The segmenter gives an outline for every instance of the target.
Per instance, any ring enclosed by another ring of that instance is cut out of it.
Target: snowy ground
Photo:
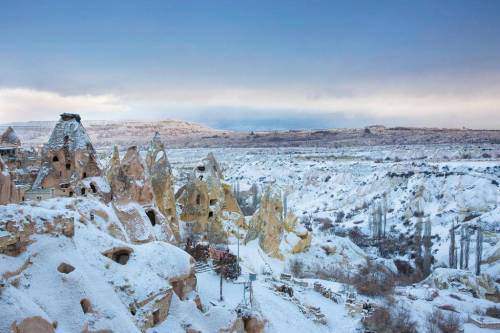
[[[183,333],[189,328],[211,333],[230,326],[236,317],[235,309],[243,300],[243,281],[248,280],[249,273],[257,273],[257,279],[253,284],[255,310],[262,314],[266,322],[266,332],[360,332],[362,314],[351,314],[345,300],[352,288],[337,281],[314,279],[280,280],[281,273],[290,273],[289,263],[292,258],[300,258],[312,265],[337,265],[350,269],[363,262],[367,256],[376,257],[378,253],[372,248],[361,249],[346,238],[337,237],[338,232],[356,227],[369,236],[370,212],[386,193],[388,212],[388,228],[390,235],[410,237],[414,231],[415,219],[413,215],[417,201],[432,225],[434,268],[448,265],[449,226],[454,219],[464,224],[479,225],[485,230],[484,258],[498,251],[500,235],[500,145],[468,146],[433,145],[427,146],[322,149],[318,148],[256,149],[171,149],[168,154],[176,179],[176,189],[184,184],[186,173],[211,150],[223,166],[225,180],[245,192],[255,183],[261,192],[272,182],[287,193],[287,206],[303,221],[312,221],[313,240],[309,251],[280,260],[265,256],[255,240],[245,245],[232,237],[229,242],[230,251],[240,254],[243,273],[237,282],[224,281],[223,287],[224,301],[219,301],[219,277],[211,271],[198,274],[198,290],[204,311],[197,310],[194,300],[182,301],[174,294],[167,321],[147,331],[151,333],[177,332]],[[74,240],[41,234],[24,255],[14,258],[0,255],[0,274],[18,270],[32,254],[32,263],[19,275],[18,288],[8,286],[0,298],[4,318],[12,319],[24,314],[39,315],[50,320],[59,320],[58,333],[76,331],[81,320],[89,320],[94,328],[108,328],[111,322],[117,332],[136,331],[132,317],[119,299],[129,297],[110,288],[109,280],[118,285],[132,284],[139,294],[146,294],[150,287],[162,282],[157,278],[189,266],[183,252],[162,242],[132,246],[136,254],[130,260],[130,270],[111,265],[101,252],[115,246],[131,245],[113,238],[105,231],[112,226],[121,231],[122,226],[110,207],[90,196],[88,198],[48,200],[24,213],[35,220],[40,216],[47,220],[54,214],[75,215],[77,220]],[[469,293],[453,289],[439,290],[439,295],[430,302],[427,296],[434,291],[431,286],[422,283],[397,288],[393,303],[412,309],[412,318],[418,322],[418,332],[425,332],[426,316],[437,305],[453,305],[463,320],[494,305],[491,301],[475,298]],[[72,308],[83,296],[95,299],[95,308],[106,315],[95,318]],[[312,288],[316,282],[341,295],[337,302],[323,296]],[[496,261],[483,265],[482,270],[497,279],[500,275],[500,263]],[[56,268],[62,261],[76,266],[76,271],[63,278]],[[110,217],[106,221],[98,216],[92,224],[86,219],[91,209],[100,209]],[[10,217],[22,214],[16,205],[2,207],[2,212]],[[338,254],[325,256],[322,246],[333,244],[340,250]],[[357,295],[355,301],[382,304],[385,300]],[[275,289],[283,284],[294,287],[293,298]],[[466,333],[494,332],[467,324],[463,326]],[[316,219],[331,219],[333,226],[325,229]],[[0,323],[0,331],[10,329],[6,320]],[[381,261],[391,269],[392,257]],[[409,254],[397,257],[408,260]],[[474,265],[474,249],[470,254]],[[153,228],[147,232],[157,233]],[[324,322],[319,322],[323,314]]]

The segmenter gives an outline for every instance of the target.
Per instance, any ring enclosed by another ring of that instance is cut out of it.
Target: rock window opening
[[[205,166],[198,166],[197,169],[198,171],[203,172],[205,171]]]
[[[211,206],[216,204],[217,203],[217,199],[210,199],[210,204]]]
[[[72,164],[68,163],[66,165],[66,170],[70,170],[71,169],[71,165]]]
[[[199,205],[201,204],[201,196],[199,193],[196,197],[196,204]]]
[[[81,307],[84,314],[91,312],[92,312],[92,307],[90,301],[87,299],[82,299],[80,302]]]
[[[210,218],[213,217],[213,211],[209,211],[208,217]]]
[[[85,178],[87,178],[87,174],[85,171],[82,176],[83,180]]]
[[[84,196],[85,196],[86,192],[86,190],[87,189],[83,188],[81,190],[81,195]]]
[[[122,265],[126,265],[130,257],[132,250],[127,248],[119,248],[121,249],[116,249],[108,251],[104,253],[103,254],[117,263],[121,264]]]
[[[67,134],[64,138],[64,144],[68,144],[69,140],[69,136]]]
[[[92,193],[97,193],[97,191],[96,186],[92,183],[91,182],[90,186]]]
[[[153,324],[154,326],[160,323],[160,311],[159,309],[153,312]]]
[[[59,161],[58,156],[54,156],[52,160],[54,162],[58,162]]]
[[[61,263],[57,268],[57,270],[61,273],[68,274],[75,270],[75,269],[72,265],[65,263]]]
[[[69,197],[73,197],[74,194],[71,190],[69,193]]]
[[[153,227],[154,226],[156,225],[156,216],[154,211],[153,210],[150,210],[146,211],[146,213]]]

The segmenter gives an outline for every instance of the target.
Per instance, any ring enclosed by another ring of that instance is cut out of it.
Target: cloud
[[[120,99],[112,95],[105,94],[101,95],[74,95],[64,96],[55,92],[34,90],[27,88],[0,88],[0,122],[8,122],[38,120],[57,120],[59,114],[64,112],[79,113],[88,118],[101,117],[106,118],[128,110],[127,106],[121,103]]]
[[[232,122],[257,120],[261,126],[267,120],[272,124],[277,124],[281,118],[286,124],[302,123],[307,127],[323,123],[335,126],[337,120],[350,127],[367,125],[367,122],[396,125],[449,127],[498,128],[500,121],[500,93],[491,90],[482,92],[438,93],[383,91],[367,91],[341,95],[336,93],[303,89],[273,89],[211,88],[181,89],[169,88],[118,94],[88,95],[63,95],[53,92],[21,88],[11,89],[0,89],[0,122],[35,120],[56,120],[59,112],[74,112],[82,114],[84,119],[148,119],[169,118],[196,121],[208,124],[228,124]],[[320,121],[305,121],[309,118],[323,119]]]

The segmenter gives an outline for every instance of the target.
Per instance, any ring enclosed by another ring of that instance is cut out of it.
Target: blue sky
[[[150,119],[173,118],[201,122],[212,126],[237,129],[324,127],[354,127],[377,123],[395,125],[500,128],[500,1],[402,1],[61,1],[0,1],[0,122],[56,119],[60,111],[79,112],[86,119]]]

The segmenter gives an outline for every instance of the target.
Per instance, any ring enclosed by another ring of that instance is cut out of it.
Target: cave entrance
[[[85,196],[86,192],[86,189],[85,188],[81,188],[81,195],[84,196]]]
[[[95,185],[92,183],[91,182],[90,186],[92,193],[95,193],[93,194],[97,193],[97,189]]]
[[[153,324],[154,326],[160,323],[160,310],[158,309],[153,312]]]
[[[126,265],[129,259],[132,252],[132,249],[128,248],[114,248],[116,249],[109,250],[103,253],[105,256],[122,265]]]
[[[92,306],[89,300],[87,299],[82,299],[80,302],[81,307],[84,314],[91,312],[92,312]]]
[[[147,215],[153,227],[154,226],[156,225],[156,215],[154,211],[155,210],[148,210],[147,212],[146,210],[146,215]]]

